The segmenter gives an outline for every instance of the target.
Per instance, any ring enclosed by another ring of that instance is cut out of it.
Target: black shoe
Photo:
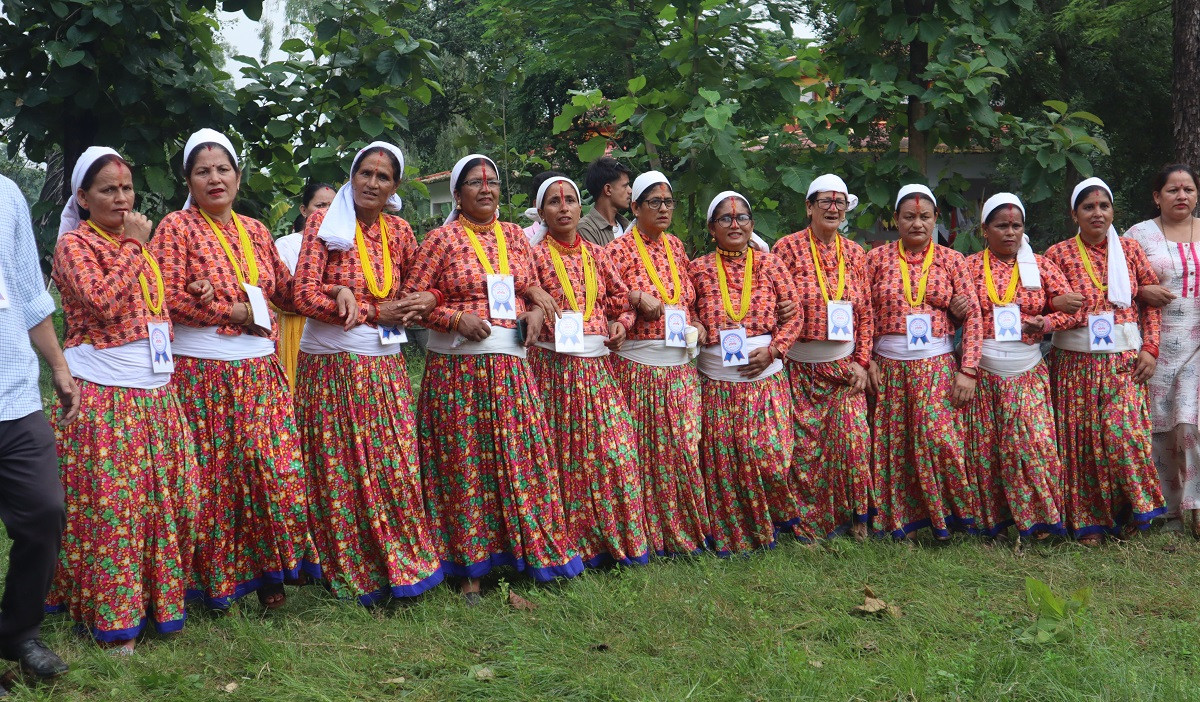
[[[40,679],[47,679],[60,675],[68,670],[68,665],[39,639],[34,638],[21,643],[14,647],[11,652],[18,662],[22,671]]]

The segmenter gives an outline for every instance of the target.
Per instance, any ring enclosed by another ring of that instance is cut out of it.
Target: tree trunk
[[[1200,0],[1173,0],[1172,12],[1174,25],[1172,87],[1173,129],[1176,159],[1195,168],[1200,167]]]
[[[923,175],[928,176],[928,155],[930,148],[927,131],[918,129],[916,123],[927,115],[926,105],[916,96],[909,96],[907,107],[908,125],[908,154],[916,160],[919,172]],[[925,42],[915,40],[908,45],[909,59],[909,80],[923,86],[922,74],[926,71],[929,60],[929,45]],[[931,13],[934,9],[933,0],[905,0],[905,7],[910,23],[918,22],[922,14]]]

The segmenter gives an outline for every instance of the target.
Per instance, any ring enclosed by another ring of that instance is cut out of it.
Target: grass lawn
[[[251,595],[223,618],[194,607],[184,632],[169,641],[150,636],[131,658],[115,657],[75,634],[63,616],[50,617],[43,636],[73,667],[56,685],[17,689],[16,699],[347,700],[540,699],[769,700],[1200,700],[1200,589],[1195,586],[1200,545],[1190,539],[1153,534],[1091,551],[1068,543],[989,547],[971,538],[946,548],[841,540],[808,547],[785,538],[775,550],[726,561],[710,556],[656,562],[646,567],[587,573],[571,582],[539,587],[509,571],[487,581],[483,606],[467,609],[452,588],[444,585],[411,606],[371,610],[335,600],[319,587],[292,588],[286,608],[266,615]],[[1021,635],[1035,620],[1024,591],[1027,575],[1045,582],[1060,596],[1090,586],[1094,598],[1067,641],[1043,644],[1024,643]],[[863,601],[863,585],[902,611],[901,617],[859,618],[848,611]],[[505,604],[510,589],[537,606],[526,612]],[[418,378],[424,359],[414,352],[409,368]]]
[[[1067,543],[1028,546],[1022,553],[965,539],[945,549],[841,540],[813,548],[788,540],[772,551],[726,561],[709,556],[657,562],[646,567],[589,573],[571,582],[542,587],[512,575],[511,589],[537,605],[533,611],[519,611],[504,603],[509,581],[492,579],[481,607],[468,609],[450,587],[439,588],[414,605],[372,611],[334,600],[319,587],[293,588],[286,608],[266,615],[251,596],[233,614],[216,619],[195,608],[184,632],[173,640],[148,639],[131,659],[115,657],[77,636],[64,618],[51,616],[44,636],[73,666],[59,684],[19,692],[18,699],[178,699],[247,700],[440,699],[883,700],[1174,700],[1199,699],[1200,594],[1192,584],[1200,545],[1160,534],[1092,551]],[[1070,641],[1039,645],[1019,642],[1020,633],[1034,620],[1023,594],[1025,576],[1040,578],[1059,594],[1091,586],[1094,598]],[[866,585],[902,610],[900,618],[866,619],[849,615]]]

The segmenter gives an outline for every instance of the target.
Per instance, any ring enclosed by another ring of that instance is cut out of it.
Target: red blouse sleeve
[[[141,247],[136,241],[129,239],[119,241],[107,272],[102,268],[94,247],[76,232],[70,232],[61,239],[55,249],[53,261],[53,278],[58,286],[73,297],[83,303],[89,313],[107,322],[111,322],[127,311],[130,302],[137,299],[134,294],[143,260]]]
[[[232,319],[235,302],[218,297],[206,304],[201,302],[186,290],[188,284],[206,278],[203,273],[197,274],[190,271],[189,258],[189,245],[191,234],[187,229],[184,212],[176,212],[167,215],[159,224],[149,244],[150,251],[158,261],[162,275],[172,322],[197,327],[220,325],[235,325]]]

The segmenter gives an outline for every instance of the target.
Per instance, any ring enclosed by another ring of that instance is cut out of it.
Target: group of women
[[[335,596],[367,604],[419,595],[454,575],[468,604],[480,601],[480,578],[505,565],[543,582],[607,564],[643,564],[653,555],[744,552],[773,545],[780,530],[807,539],[877,530],[902,538],[928,526],[939,540],[958,528],[996,535],[1013,523],[1024,536],[1069,532],[1087,544],[1146,524],[1165,509],[1151,452],[1146,382],[1154,376],[1171,281],[1195,298],[1200,255],[1177,238],[1196,203],[1195,175],[1178,166],[1156,190],[1164,214],[1137,234],[1166,253],[1115,235],[1111,191],[1096,178],[1080,183],[1070,202],[1080,232],[1041,257],[1029,250],[1020,200],[999,194],[983,207],[986,250],[969,258],[936,244],[937,200],[924,185],[904,186],[895,201],[899,241],[867,252],[838,232],[857,200],[836,175],[818,177],[807,192],[808,228],[777,241],[773,254],[753,246],[753,204],[734,191],[714,197],[706,217],[717,250],[693,260],[669,229],[676,201],[663,173],[644,172],[633,183],[634,224],[607,248],[580,239],[581,192],[567,177],[545,178],[534,196],[542,223],[531,235],[497,217],[500,171],[487,156],[468,155],[450,173],[455,209],[421,244],[396,210],[405,157],[394,145],[375,141],[352,158],[348,183],[306,192],[303,230],[275,245],[263,225],[233,210],[242,175],[234,147],[221,133],[203,129],[189,139],[182,154],[189,201],[156,227],[134,210],[130,166],[112,149],[89,148],[74,169],[53,266],[67,318],[66,358],[84,393],[81,418],[58,435],[69,521],[50,602],[118,652],[130,651],[147,623],[166,633],[182,628],[188,595],[219,611],[253,590],[267,609],[284,604],[284,583],[322,582]],[[1185,430],[1156,419],[1154,444],[1186,510],[1196,505],[1195,365],[1172,357],[1175,375],[1191,375],[1191,409],[1174,412]],[[415,404],[401,348],[415,323],[429,330],[424,380]],[[276,349],[282,314],[300,319],[296,358]],[[1051,331],[1056,349],[1046,365],[1038,343]],[[1172,404],[1173,378],[1154,402]],[[1182,260],[1182,276],[1162,274]]]

